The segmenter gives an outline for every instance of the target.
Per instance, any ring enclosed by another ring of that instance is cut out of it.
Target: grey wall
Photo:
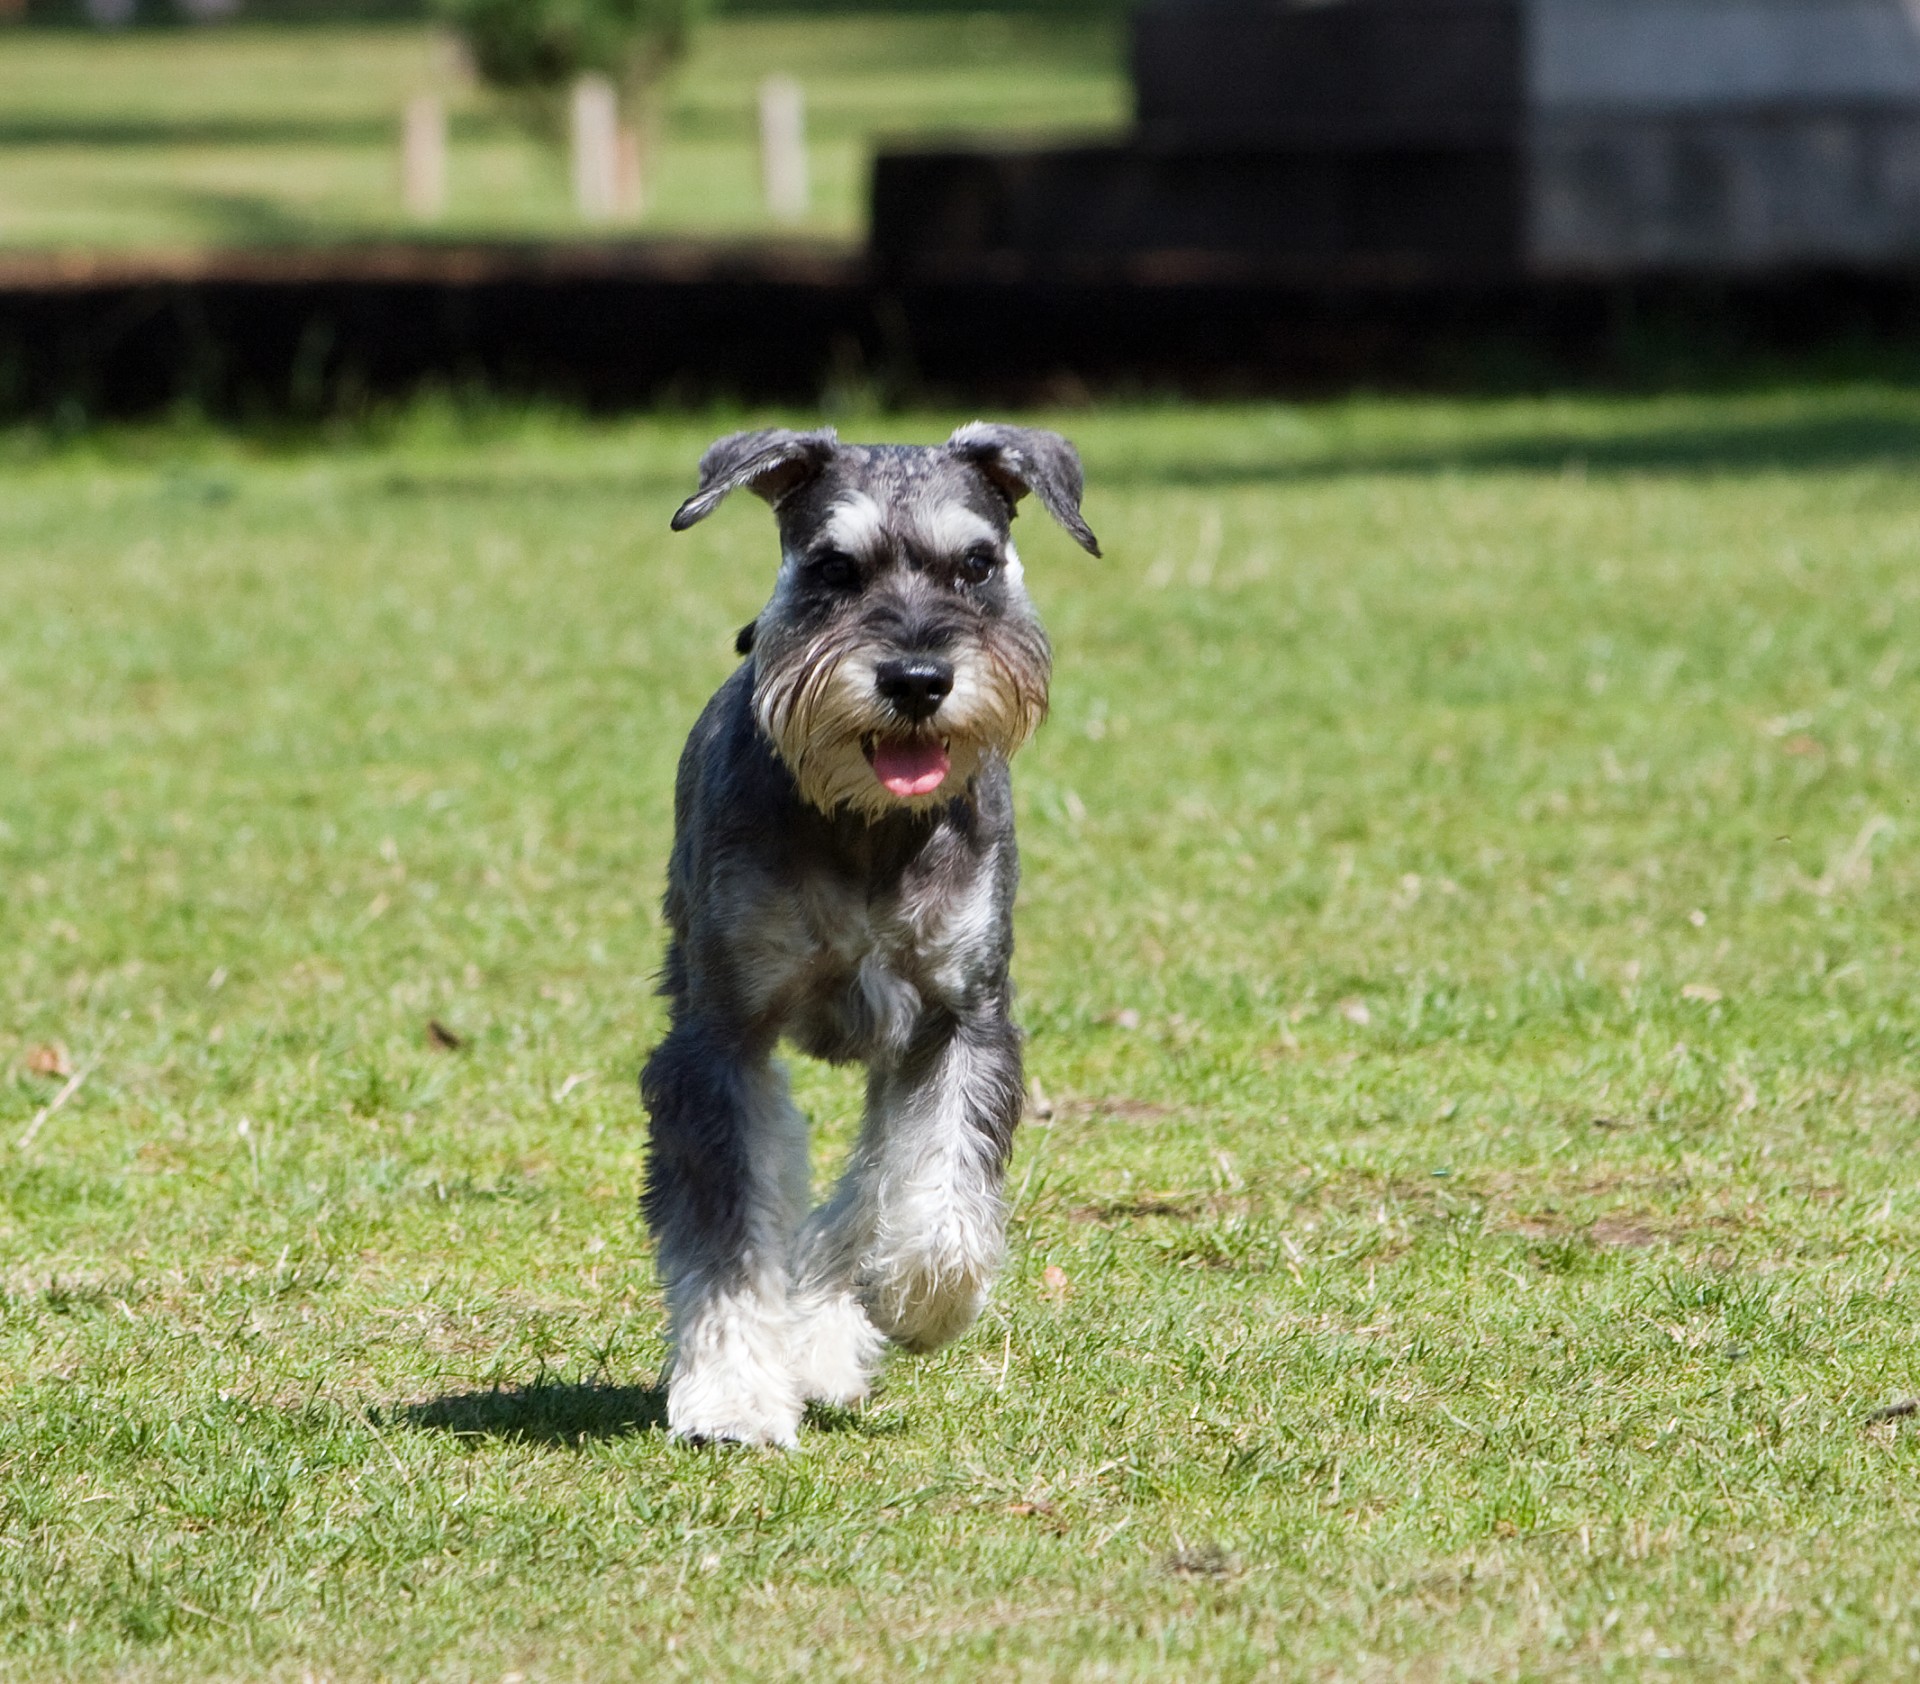
[[[1920,102],[1920,0],[1579,0],[1528,0],[1528,84],[1535,106],[1705,111],[1740,106],[1814,102]]]
[[[1542,273],[1635,273],[1650,269],[1739,271],[1826,264],[1873,266],[1920,261],[1920,0],[1528,0],[1528,262]]]

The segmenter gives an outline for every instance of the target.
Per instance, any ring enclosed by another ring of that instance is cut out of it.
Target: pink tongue
[[[931,793],[945,780],[951,764],[945,746],[933,738],[877,743],[871,760],[875,774],[884,787],[897,796],[912,797]]]

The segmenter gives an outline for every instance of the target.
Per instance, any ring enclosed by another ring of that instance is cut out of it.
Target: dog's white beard
[[[906,730],[877,700],[874,663],[864,655],[828,656],[787,669],[755,690],[756,719],[793,775],[803,800],[827,814],[845,807],[873,819],[901,810],[922,811],[943,805],[964,792],[990,756],[1009,759],[1036,730],[1045,712],[1045,697],[1022,689],[1011,671],[975,649],[955,654],[953,688],[936,714],[922,726]],[[948,775],[936,788],[918,796],[897,796],[880,781],[866,751],[871,741],[880,736],[938,738],[950,756]]]

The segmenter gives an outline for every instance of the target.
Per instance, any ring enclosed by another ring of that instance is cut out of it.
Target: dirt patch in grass
[[[1146,1191],[1099,1200],[1073,1208],[1068,1214],[1074,1222],[1109,1224],[1158,1219],[1187,1222],[1213,1217],[1253,1214],[1257,1201],[1250,1190],[1228,1192],[1208,1193],[1173,1191]]]
[[[1529,1217],[1502,1224],[1499,1230],[1533,1240],[1562,1241],[1572,1238],[1584,1238],[1592,1244],[1605,1249],[1641,1249],[1672,1243],[1685,1235],[1641,1219],[1622,1215],[1600,1218],[1583,1227],[1564,1222],[1555,1217]]]
[[[1750,1225],[1740,1218],[1722,1213],[1681,1214],[1622,1209],[1585,1220],[1555,1212],[1532,1214],[1490,1224],[1493,1230],[1532,1240],[1557,1242],[1582,1241],[1601,1250],[1633,1250],[1725,1239],[1743,1231]]]
[[[1690,1180],[1667,1173],[1614,1172],[1566,1179],[1515,1172],[1437,1177],[1362,1174],[1328,1177],[1309,1170],[1292,1177],[1253,1177],[1243,1186],[1211,1189],[1135,1188],[1082,1202],[1065,1211],[1070,1222],[1116,1228],[1137,1224],[1168,1228],[1271,1218],[1311,1247],[1313,1234],[1376,1225],[1381,1243],[1402,1246],[1420,1229],[1463,1226],[1493,1239],[1515,1237],[1544,1244],[1585,1246],[1600,1252],[1625,1252],[1725,1240],[1752,1228],[1758,1213],[1749,1207],[1738,1211],[1685,1209]]]
[[[1180,1114],[1175,1108],[1148,1100],[1122,1095],[1065,1098],[1054,1103],[1055,1118],[1081,1120],[1092,1119],[1139,1122],[1160,1122]]]

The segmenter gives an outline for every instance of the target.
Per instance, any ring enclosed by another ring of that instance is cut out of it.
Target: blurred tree
[[[616,85],[630,125],[642,131],[650,98],[665,72],[683,52],[704,0],[435,0],[436,9],[462,39],[481,80],[518,102],[550,130],[557,127],[568,89],[584,74],[602,73]]]

